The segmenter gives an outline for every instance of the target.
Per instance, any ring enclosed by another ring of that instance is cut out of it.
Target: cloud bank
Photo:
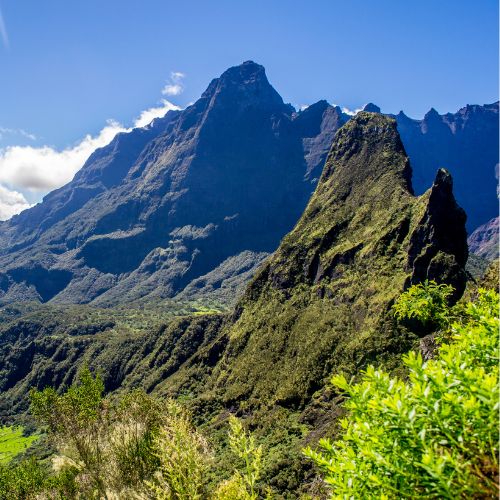
[[[93,151],[108,144],[119,132],[129,132],[133,128],[147,126],[153,119],[164,116],[169,110],[181,109],[179,107],[164,99],[158,107],[154,107],[143,111],[134,122],[133,127],[127,128],[113,120],[108,120],[105,127],[95,136],[87,135],[73,146],[62,150],[47,146],[36,147],[30,146],[9,146],[0,150],[0,220],[5,220],[9,218],[30,206],[24,195],[20,191],[28,191],[42,196],[51,190],[58,188],[70,181],[76,173],[83,165]],[[5,134],[9,129],[3,129]]]

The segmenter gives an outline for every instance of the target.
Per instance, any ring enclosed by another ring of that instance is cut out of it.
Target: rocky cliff
[[[468,238],[468,243],[470,252],[488,261],[493,261],[499,257],[499,217],[495,217],[486,223],[477,228]]]

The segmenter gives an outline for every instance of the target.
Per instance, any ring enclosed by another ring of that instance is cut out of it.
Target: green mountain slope
[[[456,300],[465,288],[464,266],[467,259],[465,215],[453,198],[451,176],[441,169],[431,189],[420,197],[412,195],[410,166],[393,119],[370,113],[361,113],[338,132],[317,189],[299,222],[260,271],[237,306],[232,320],[224,329],[217,342],[227,344],[206,385],[226,405],[247,401],[303,408],[317,390],[323,387],[332,373],[342,370],[354,375],[369,362],[382,362],[393,367],[399,363],[399,355],[418,340],[418,335],[397,324],[390,311],[394,299],[410,284],[429,279],[451,283],[457,289]],[[180,372],[175,383],[185,387],[198,367],[190,366],[183,381]]]

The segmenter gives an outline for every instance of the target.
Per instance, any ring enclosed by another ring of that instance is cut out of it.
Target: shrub
[[[419,354],[411,352],[403,358],[409,370],[409,380],[402,381],[372,367],[367,368],[361,383],[352,385],[342,376],[335,376],[332,382],[350,397],[345,405],[350,413],[342,422],[344,433],[343,438],[333,443],[329,439],[320,440],[321,451],[305,450],[305,454],[321,468],[335,498],[496,498],[498,494],[498,420],[499,400],[498,293],[481,290],[477,302],[468,304],[463,321],[451,327],[451,342],[440,347],[437,358],[424,362]],[[426,285],[410,289],[400,301],[395,313],[400,315],[404,307],[409,312],[415,311],[426,287],[434,294],[438,289]],[[423,304],[424,318],[433,319],[429,314],[436,314],[439,321],[445,321],[446,312],[442,302]]]
[[[241,421],[232,415],[229,420],[229,424],[230,428],[228,437],[231,450],[235,456],[239,459],[240,465],[229,480],[222,482],[219,486],[216,493],[215,498],[219,499],[252,500],[259,498],[256,486],[261,474],[262,464],[262,447],[256,445],[254,436],[247,433],[244,429]]]
[[[58,451],[57,463],[61,464],[59,476],[59,481],[69,474],[75,478],[80,490],[90,497],[97,495],[101,498],[108,498],[109,494],[119,494],[123,496],[125,491],[132,489],[139,491],[145,489],[144,481],[150,478],[159,465],[158,460],[153,451],[153,442],[167,416],[166,405],[140,391],[134,391],[117,400],[103,395],[104,386],[100,377],[92,375],[88,368],[84,368],[76,382],[63,394],[58,394],[53,388],[47,388],[42,391],[31,390],[31,411],[40,424],[45,426]]]
[[[425,282],[412,286],[398,298],[393,307],[394,313],[397,319],[402,320],[416,320],[421,323],[424,327],[437,328],[447,326],[450,316],[450,310],[448,304],[449,299],[453,293],[453,287],[446,284],[437,284],[436,282],[426,280]]]
[[[59,395],[53,388],[47,388],[42,391],[32,390],[30,394],[32,413],[41,424],[47,427],[50,435],[58,447],[61,453],[69,459],[68,463],[82,469],[101,496],[106,497],[106,474],[105,470],[107,465],[105,444],[110,422],[105,400],[103,396],[104,386],[102,380],[99,376],[93,377],[87,367],[81,373],[77,383],[73,384],[63,395]]]
[[[33,458],[28,460],[24,460],[17,464],[7,465],[0,466],[0,500],[23,499],[28,499],[35,498],[37,493],[41,491],[45,487],[47,479],[47,471]]]
[[[188,413],[177,403],[169,400],[168,407],[168,417],[154,440],[154,451],[159,461],[159,469],[154,480],[147,484],[158,500],[168,500],[173,499],[186,500],[206,498],[206,474],[211,458],[207,441],[192,425]]]

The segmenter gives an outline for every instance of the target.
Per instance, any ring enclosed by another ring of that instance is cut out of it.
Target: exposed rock
[[[199,100],[182,112],[173,111],[144,128],[118,135],[109,145],[96,151],[68,185],[49,194],[42,203],[0,225],[0,265],[2,269],[0,299],[3,303],[25,298],[58,303],[89,303],[108,306],[124,302],[171,297],[210,272],[212,282],[223,283],[224,262],[245,252],[259,254],[272,252],[299,217],[313,189],[309,180],[320,172],[334,132],[343,122],[341,111],[322,102],[296,115],[269,83],[262,66],[248,61],[212,81]],[[231,264],[241,263],[242,284],[251,277],[246,263],[235,258]],[[34,262],[44,273],[43,286],[37,276],[29,277]]]
[[[380,113],[381,111],[380,107],[379,107],[373,103],[370,102],[364,106],[363,111],[369,112]]]
[[[241,285],[253,274],[238,256],[246,252],[257,255],[274,251],[285,234],[292,229],[304,209],[320,177],[335,132],[351,118],[323,100],[296,114],[267,81],[264,68],[248,60],[212,81],[200,99],[183,111],[172,111],[143,128],[119,135],[107,146],[94,152],[69,184],[47,195],[43,202],[0,225],[0,304],[26,299],[57,303],[90,303],[102,306],[175,296],[198,285],[202,277],[210,275],[210,282],[223,284],[226,263],[241,264]],[[419,194],[431,185],[437,169],[446,166],[454,176],[458,202],[467,210],[469,229],[497,215],[495,167],[498,163],[498,103],[485,106],[467,106],[455,114],[440,115],[432,109],[423,120],[413,120],[401,113],[395,118],[415,173],[412,183]],[[302,272],[315,274],[312,279],[336,275],[338,264],[327,270],[313,255]],[[407,229],[408,220],[385,236],[402,238]],[[346,157],[357,153],[344,143],[338,153]],[[337,257],[340,262],[353,257],[347,247]],[[380,113],[380,109],[371,103],[365,109]],[[285,289],[287,277],[275,275],[272,280],[282,280]]]
[[[457,112],[441,115],[433,108],[426,114],[423,120],[416,120],[409,118],[402,112],[395,117],[403,143],[412,163],[413,173],[413,184],[417,194],[423,193],[431,184],[437,169],[443,167],[450,171],[454,179],[454,191],[458,202],[465,209],[468,218],[467,227],[471,231],[498,214],[498,202],[497,193],[499,152],[499,103],[486,105],[468,105]]]
[[[499,245],[499,217],[495,217],[486,223],[477,228],[468,238],[468,243],[470,252],[489,261],[492,261],[498,259]]]

